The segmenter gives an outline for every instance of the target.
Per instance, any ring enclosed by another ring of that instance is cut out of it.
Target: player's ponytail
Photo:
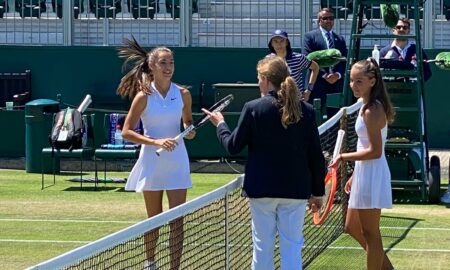
[[[257,67],[258,73],[266,77],[272,84],[277,92],[277,102],[280,110],[281,123],[285,129],[291,124],[299,123],[301,116],[301,104],[299,100],[299,92],[295,80],[290,75],[288,67],[284,59],[277,56],[269,56],[259,61]]]
[[[149,84],[152,79],[152,73],[149,67],[148,62],[149,56],[147,52],[141,47],[132,35],[132,39],[124,38],[123,42],[125,46],[118,49],[118,53],[119,57],[125,59],[122,68],[122,72],[126,71],[130,65],[134,65],[123,77],[117,89],[117,94],[123,97],[128,97],[131,99],[140,91],[142,87]]]
[[[300,121],[301,115],[301,104],[299,101],[299,92],[295,80],[291,76],[287,76],[280,86],[280,90],[277,91],[280,105],[282,106],[280,110],[281,114],[281,120],[282,124],[286,129],[289,124],[294,124]]]

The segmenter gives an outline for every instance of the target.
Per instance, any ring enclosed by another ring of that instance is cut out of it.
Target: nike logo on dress
[[[171,100],[175,100],[177,98],[171,98]]]

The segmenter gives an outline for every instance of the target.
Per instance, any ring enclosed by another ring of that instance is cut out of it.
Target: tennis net
[[[244,176],[240,176],[228,184],[207,194],[115,233],[27,269],[167,269],[250,269],[252,254],[251,219],[248,199],[241,196]],[[304,228],[305,244],[303,250],[303,263],[305,268],[343,232],[344,221],[347,197],[343,190],[344,184],[353,170],[351,162],[345,162],[338,171],[338,186],[331,211],[322,225],[314,225],[312,216],[308,211]],[[318,128],[322,147],[327,163],[331,160],[338,130],[343,129],[347,132],[342,148],[350,151],[356,149],[356,135],[353,126],[362,103],[360,101],[349,107],[343,108],[334,116]],[[144,267],[145,262],[151,253],[155,253],[154,260],[156,268]],[[280,262],[277,243],[275,255],[276,268],[280,268]]]

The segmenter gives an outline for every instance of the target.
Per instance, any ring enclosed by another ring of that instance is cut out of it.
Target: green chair
[[[166,8],[167,12],[171,14],[171,16],[173,19],[181,17],[180,16],[180,0],[166,0]],[[198,0],[192,0],[192,13],[198,13]]]
[[[115,15],[121,11],[121,4],[120,0],[96,0],[94,1],[90,1],[90,5],[93,13],[95,14],[97,18],[115,18]]]
[[[99,148],[95,149],[94,159],[96,175],[98,175],[98,170],[97,161],[101,159],[104,163],[103,177],[103,181],[106,185],[107,180],[106,175],[106,169],[107,161],[122,159],[138,159],[140,151],[140,146],[139,148],[129,149],[117,149]],[[103,144],[112,144],[111,138],[114,132],[112,129],[111,118],[110,114],[105,114],[103,128],[104,133]],[[125,118],[125,114],[118,114],[118,118],[121,117]]]
[[[373,5],[366,6],[364,9],[364,13],[365,15],[367,20],[374,19],[381,19],[381,14],[380,5],[371,4]]]
[[[6,11],[6,0],[0,0],[0,18],[3,18],[3,15]]]
[[[443,0],[443,12],[447,21],[449,21],[450,19],[450,0]]]
[[[88,114],[83,116],[84,123],[87,133],[87,140],[86,144],[83,148],[77,149],[73,149],[70,151],[67,149],[62,149],[58,150],[51,147],[43,148],[42,151],[42,161],[41,165],[42,171],[42,189],[44,189],[44,164],[43,160],[47,157],[51,157],[53,166],[53,185],[56,185],[55,162],[57,162],[57,158],[76,158],[80,160],[80,187],[82,190],[83,184],[83,160],[88,160],[94,158],[94,148],[95,144],[94,135],[94,126],[95,114]],[[97,186],[97,175],[95,175],[95,189]]]
[[[155,13],[159,12],[159,0],[132,0],[129,2],[131,5],[130,9],[131,11],[134,19],[143,18],[149,18],[153,19],[155,14]]]
[[[337,19],[347,19],[349,14],[352,14],[353,0],[321,0],[321,8],[328,8],[326,7],[333,9],[334,12]]]
[[[17,0],[15,1],[16,9],[17,10],[22,18],[29,17],[35,17],[40,18],[40,14],[46,11],[46,9],[45,0]]]

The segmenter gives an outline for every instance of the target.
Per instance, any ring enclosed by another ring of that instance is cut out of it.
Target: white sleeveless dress
[[[137,192],[141,192],[145,190],[163,190],[186,189],[192,187],[188,156],[183,139],[182,139],[172,152],[163,151],[159,157],[155,152],[159,147],[151,145],[142,145],[140,155],[130,174],[124,190],[133,190]],[[141,116],[145,136],[153,138],[172,138],[180,133],[180,125],[182,116],[183,102],[179,87],[172,83],[166,96],[164,98],[156,88],[153,82],[152,84],[153,93],[147,97],[147,104]]]
[[[371,209],[392,208],[391,174],[390,173],[384,150],[387,134],[387,123],[384,128],[381,129],[382,143],[382,154],[380,158],[371,160],[356,161],[355,164],[348,208],[361,209]],[[362,107],[355,122],[355,130],[358,136],[357,146],[357,150],[368,148],[369,144],[368,132],[362,116]]]

